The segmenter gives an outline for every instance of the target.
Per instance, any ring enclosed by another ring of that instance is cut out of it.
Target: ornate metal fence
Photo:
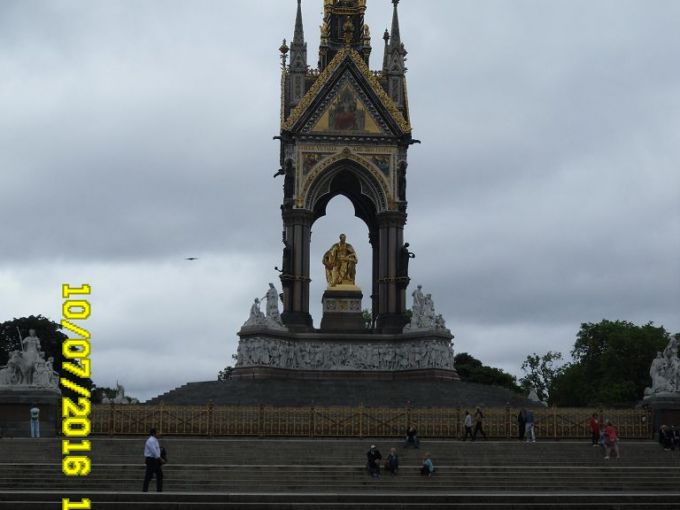
[[[304,407],[238,406],[180,406],[116,405],[94,405],[91,417],[94,435],[144,435],[153,426],[163,435],[196,436],[309,437],[313,438],[336,437],[397,437],[403,435],[409,423],[416,426],[421,437],[434,438],[462,438],[465,408],[425,408]],[[589,419],[593,412],[597,413],[601,421],[611,420],[616,427],[620,437],[626,439],[647,439],[652,437],[650,414],[645,409],[596,409],[555,407],[534,410],[536,436],[545,439],[573,439],[590,437]],[[485,409],[484,429],[489,437],[499,439],[516,437],[518,433],[517,417],[519,409],[507,407]]]

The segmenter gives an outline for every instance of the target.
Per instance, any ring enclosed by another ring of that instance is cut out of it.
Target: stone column
[[[406,214],[398,211],[381,212],[377,217],[379,232],[378,278],[379,294],[377,328],[386,333],[394,333],[401,332],[407,321],[405,310],[405,290],[399,285],[398,274],[398,259],[400,250],[403,244],[403,231],[406,220]]]
[[[372,284],[370,300],[371,300],[371,311],[374,324],[379,314],[379,295],[380,291],[379,276],[379,262],[380,258],[379,237],[379,232],[375,230],[369,232],[369,240],[372,250]]]
[[[284,209],[282,214],[283,218],[285,238],[290,258],[288,272],[284,267],[284,273],[280,276],[284,293],[282,320],[287,327],[292,330],[310,330],[314,326],[309,310],[310,266],[310,254],[311,226],[315,217],[311,211],[304,209]]]

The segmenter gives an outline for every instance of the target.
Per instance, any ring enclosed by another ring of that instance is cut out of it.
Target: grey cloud
[[[113,384],[118,376],[130,391],[144,397],[191,380],[212,378],[228,362],[252,297],[263,292],[281,258],[280,180],[271,179],[278,166],[279,86],[278,45],[292,36],[295,2],[73,2],[4,1],[0,6],[0,216],[5,241],[0,250],[0,320],[33,313],[57,314],[60,279],[93,279],[100,296],[95,323],[101,340],[96,382]],[[414,135],[424,143],[411,148],[409,170],[409,221],[404,235],[418,256],[411,265],[413,283],[423,283],[456,334],[456,348],[516,373],[528,351],[569,350],[581,322],[609,319],[652,320],[678,332],[680,301],[680,91],[680,37],[674,22],[680,15],[680,5],[673,1],[456,1],[400,2],[401,33],[409,53],[409,92]],[[333,200],[327,217],[315,223],[311,249],[314,262],[342,230],[359,251],[359,283],[368,297],[370,277],[367,230],[343,200]],[[368,13],[374,41],[372,68],[380,66],[383,28],[390,24],[391,2],[371,0]],[[311,65],[315,66],[321,1],[302,2]],[[318,325],[324,276],[320,264],[312,263],[312,312]],[[199,346],[199,354],[182,356],[189,338]],[[196,267],[178,263],[189,254],[201,256]]]

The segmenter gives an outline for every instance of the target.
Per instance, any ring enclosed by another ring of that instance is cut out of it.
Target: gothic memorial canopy
[[[373,48],[370,28],[365,21],[367,0],[324,0],[317,69],[309,68],[300,0],[298,0],[294,34],[289,46],[285,39],[280,48],[282,69],[281,92],[280,169],[275,176],[283,176],[283,198],[281,206],[283,225],[282,262],[280,268],[282,312],[279,317],[276,293],[267,298],[267,315],[261,312],[259,298],[254,301],[248,321],[241,327],[236,377],[256,377],[273,370],[298,372],[330,373],[391,373],[412,371],[434,377],[455,379],[451,334],[441,316],[434,313],[432,299],[414,302],[414,311],[407,310],[407,289],[410,283],[409,260],[415,257],[403,237],[407,218],[407,152],[413,141],[406,85],[406,50],[401,38],[398,14],[399,0],[393,0],[392,30],[383,33],[382,66],[373,72],[369,66]],[[368,228],[370,253],[357,253],[344,234],[327,250],[320,261],[310,259],[312,225],[325,214],[328,203],[339,194],[348,198]],[[310,280],[325,277],[328,287],[321,298],[323,313],[319,329],[315,329],[310,312]],[[370,282],[356,282],[356,268],[359,262],[372,268]]]

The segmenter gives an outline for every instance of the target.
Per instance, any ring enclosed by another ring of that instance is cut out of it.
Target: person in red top
[[[600,427],[599,422],[597,418],[597,413],[593,413],[593,414],[589,421],[589,425],[591,429],[592,437],[592,446],[598,446],[600,435]]]
[[[617,435],[616,430],[609,420],[605,429],[605,459],[610,459],[610,451],[613,449],[616,454],[616,458],[620,458],[620,455],[618,445],[618,439]]]

